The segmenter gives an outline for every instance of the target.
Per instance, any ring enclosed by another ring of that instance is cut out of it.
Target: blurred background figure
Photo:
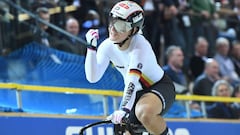
[[[76,19],[72,17],[73,18],[69,18],[66,22],[66,28],[65,26],[66,31],[77,37],[79,37],[80,31],[80,27],[78,22],[77,19]],[[73,52],[77,54],[84,55],[85,57],[86,51],[86,46],[85,46],[79,42],[74,39],[72,39],[68,38],[68,41],[70,41],[70,45],[73,49]]]
[[[101,23],[100,17],[99,13],[95,10],[92,10],[92,9],[88,11],[84,18],[83,23],[82,21],[82,26],[79,28],[81,28],[80,35],[81,38],[85,39],[85,35],[88,30],[91,29],[98,29],[99,34],[99,38],[98,43],[100,43],[105,39],[107,38],[108,34],[107,27]]]
[[[73,37],[68,37],[63,35],[59,38],[61,38],[56,44],[58,50],[60,50],[71,53],[76,54],[83,56],[87,55],[86,54],[86,46],[78,41]],[[80,31],[80,27],[78,21],[73,17],[69,17],[66,21],[65,26],[65,30],[74,36],[80,38],[79,35]]]
[[[143,33],[146,38],[151,44],[155,54],[157,58],[158,61],[160,56],[161,55],[163,55],[160,52],[162,48],[162,44],[160,40],[161,40],[163,23],[162,20],[162,15],[163,11],[164,1],[156,0],[136,0],[134,1],[138,1],[139,4],[142,5],[145,15]],[[153,21],[154,20],[156,21]]]
[[[212,59],[214,58],[209,58],[205,61],[204,66],[204,70],[202,74],[198,76],[194,82],[193,87],[192,93],[195,95],[200,95],[211,96],[212,94],[211,95],[212,88],[214,84],[217,80],[221,79],[220,75],[219,74],[219,65],[216,60]],[[212,102],[206,102],[208,106],[209,105],[213,103]]]
[[[37,20],[36,21],[36,27],[34,27],[33,32],[33,37],[34,41],[40,44],[42,48],[43,49],[52,48],[61,50],[63,48],[59,46],[58,47],[57,41],[58,43],[59,39],[54,33],[57,33],[52,30],[54,29],[50,29],[48,25]],[[36,9],[36,15],[43,21],[47,23],[50,23],[50,17],[49,9],[45,7],[40,7]],[[48,52],[48,53],[51,58],[55,63],[60,64],[62,63],[60,59],[53,53],[49,51]]]
[[[66,28],[65,26],[66,31],[76,36],[80,35],[79,34],[79,30],[80,30],[78,21],[76,21],[78,20],[72,17],[71,17],[67,19],[69,20],[66,21]],[[74,39],[70,40],[73,42],[71,43],[75,43]]]
[[[205,39],[207,38],[202,37],[198,37],[196,42],[195,45],[195,51],[194,55],[190,58],[189,63],[189,76],[193,82],[200,74],[202,74],[204,70],[204,66],[206,61],[208,58],[207,53],[208,55],[208,47],[209,45],[207,40]]]
[[[182,22],[182,19],[179,19],[178,16],[181,15],[180,11],[180,7],[178,7],[181,3],[180,4],[178,0],[165,0],[163,1],[164,5],[164,8],[162,20],[164,26],[163,28],[164,42],[165,48],[167,48],[171,45],[174,44],[181,47],[181,49],[185,51],[186,47],[186,43],[184,38],[184,34],[182,32],[180,28],[180,22]],[[184,1],[186,0],[182,0]]]
[[[168,47],[166,51],[166,58],[167,60],[166,65],[163,66],[163,69],[168,76],[172,79],[175,84],[175,85],[180,86],[184,88],[186,89],[180,89],[180,87],[176,87],[176,92],[180,94],[181,93],[186,93],[188,88],[186,87],[188,86],[187,77],[183,70],[184,58],[183,52],[181,48],[178,46],[172,45]]]
[[[239,24],[240,18],[239,19],[240,13],[240,0],[231,0],[233,1],[233,5],[232,5],[231,9],[233,12],[231,15],[227,16],[226,20],[227,22],[227,28],[230,29],[232,28],[232,30],[233,28],[236,34],[236,39],[238,39],[239,41],[240,37],[240,22]]]
[[[237,71],[238,76],[240,76],[240,42],[238,41],[233,41],[231,51],[231,58],[235,68],[236,73]]]
[[[9,45],[10,43],[11,45],[10,33],[6,32],[7,30],[8,32],[10,28],[11,30],[10,22],[10,18],[9,13],[10,9],[9,7],[5,2],[1,1],[0,2],[0,47],[1,51],[0,52],[1,56],[4,56],[9,54],[12,50]]]
[[[217,34],[217,30],[215,26],[212,23],[213,20],[218,16],[215,9],[215,5],[213,1],[211,0],[190,0],[189,4],[190,3],[192,11],[192,15],[191,20],[193,28],[193,33],[194,43],[197,39],[197,37],[201,36],[205,37],[208,41],[209,45],[209,53],[208,51],[209,56],[213,56],[214,54],[214,45]]]
[[[48,25],[45,24],[38,21],[36,21],[36,25],[37,25],[33,31],[34,41],[35,41],[42,44],[47,46],[48,47],[52,47],[53,45],[54,40],[53,36],[52,36],[49,28]],[[38,17],[46,22],[50,23],[50,14],[48,8],[44,7],[40,7],[36,9],[36,13]]]
[[[65,30],[71,34],[72,34],[71,37],[63,35],[62,35],[58,38],[60,39],[55,42],[56,46],[56,49],[66,52],[74,54],[78,54],[79,55],[84,56],[86,55],[86,51],[87,49],[86,45],[77,40],[76,38],[81,38],[79,37],[80,29],[80,28],[78,20],[71,16],[69,16],[66,21],[65,26]]]
[[[99,27],[101,22],[100,20],[100,16],[98,12],[94,10],[93,11],[92,9],[88,11],[82,24],[82,28],[84,29],[88,29],[87,30],[91,28],[95,29]]]
[[[59,32],[57,35],[56,32],[47,25],[41,22],[36,20],[36,27],[34,27],[33,32],[33,37],[34,41],[39,43],[47,47],[53,48],[56,49],[63,51],[70,50],[70,47],[65,44],[59,44],[60,39],[59,38]],[[39,7],[38,9],[37,7],[36,13],[38,17],[47,23],[51,23],[50,20],[51,20],[51,16],[48,8],[44,7]]]
[[[214,84],[217,80],[221,79],[221,78],[219,74],[219,65],[216,60],[210,58],[206,60],[204,70],[202,74],[198,77],[196,79],[194,83],[193,92],[193,94],[200,95],[202,95],[211,96],[212,94],[211,90]]]
[[[212,105],[207,108],[207,112],[208,118],[215,118],[232,119],[238,119],[239,117],[239,116],[236,109],[231,106],[231,103],[218,102],[214,102]],[[228,97],[232,97],[231,96],[233,92],[233,87],[225,80],[218,80],[214,85],[212,89],[212,96]]]
[[[79,24],[82,24],[83,23],[85,18],[89,11],[89,10],[93,10],[97,12],[98,12],[101,17],[100,19],[106,20],[105,19],[104,13],[106,9],[104,9],[108,7],[107,6],[103,7],[101,7],[103,2],[105,1],[97,0],[66,0],[66,1],[68,5],[72,5],[76,7],[77,9],[75,11],[71,12],[71,15],[79,21]],[[107,3],[111,3],[113,1],[107,1],[109,2],[105,2]]]
[[[53,8],[57,6],[58,5],[54,2],[49,0],[33,0],[30,4],[31,6],[30,7],[32,11],[34,11],[39,8],[42,7],[49,8],[47,9],[52,8]]]
[[[234,93],[233,91],[232,97],[239,98],[240,98],[240,84],[234,89]],[[236,109],[238,113],[239,118],[240,116],[240,103],[236,102],[234,103],[232,103],[232,107]]]
[[[229,42],[226,38],[222,37],[220,37],[216,39],[216,53],[214,57],[215,60],[219,63],[220,73],[221,76],[229,81],[233,86],[239,83],[239,77],[235,70],[234,64],[232,60],[229,55],[230,46]]]
[[[189,89],[188,81],[187,76],[183,69],[184,59],[184,55],[182,49],[178,46],[172,45],[168,47],[166,51],[166,55],[167,63],[163,67],[164,72],[172,79],[175,86],[176,93],[179,94],[191,94],[191,92]],[[178,112],[178,113],[186,116],[182,116],[184,117],[188,117],[185,115],[186,113],[186,105],[188,105],[191,109],[190,113],[190,117],[202,117],[202,115],[200,111],[200,107],[197,103],[193,102],[188,102],[186,103],[182,101],[175,101],[169,112],[169,114]]]

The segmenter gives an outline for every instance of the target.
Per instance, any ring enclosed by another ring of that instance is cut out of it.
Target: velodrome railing
[[[17,17],[20,22],[23,21],[24,21],[28,20],[32,17],[30,16],[29,15],[25,13],[22,13],[17,16],[19,17]],[[73,5],[69,5],[69,6],[64,7],[64,10],[66,13],[76,11],[77,9],[77,7]],[[50,15],[53,15],[61,12],[61,7],[56,7],[54,8],[49,8],[49,11]],[[7,14],[8,16],[11,20],[15,19],[14,15],[13,15],[9,13]]]
[[[32,12],[31,12],[17,4],[12,1],[6,0],[2,0],[10,6],[19,11],[23,13],[17,15],[17,17],[11,14],[12,13],[7,13],[7,15],[11,20],[20,21],[20,22],[23,21],[29,20],[31,18],[46,25],[56,31],[59,32],[64,35],[68,37],[70,37],[75,40],[79,42],[84,45],[87,45],[86,41],[66,31],[62,28],[57,26],[54,24],[50,22],[48,22],[42,19]],[[65,13],[74,11],[78,8],[74,6],[69,5],[71,6],[59,7],[59,6],[54,8],[50,8],[49,10],[50,14],[51,15],[59,13],[63,11]]]
[[[0,91],[1,89],[5,89],[14,90],[16,93],[16,97],[17,105],[18,109],[22,109],[22,101],[21,92],[24,91],[48,92],[59,93],[63,93],[82,94],[89,94],[102,95],[103,97],[103,106],[104,114],[106,117],[109,113],[108,108],[108,102],[107,97],[112,95],[113,99],[113,108],[116,109],[118,108],[118,98],[122,96],[122,92],[121,91],[111,90],[88,89],[77,88],[63,87],[44,86],[34,85],[29,85],[13,83],[0,83]],[[191,111],[190,107],[189,102],[194,101],[199,101],[201,104],[201,109],[204,117],[206,118],[206,109],[205,102],[236,102],[240,103],[240,98],[228,97],[215,97],[209,96],[189,95],[181,95],[177,94],[176,96],[176,100],[183,101],[185,102],[186,110],[187,114],[187,118],[191,118],[191,116],[190,111]]]

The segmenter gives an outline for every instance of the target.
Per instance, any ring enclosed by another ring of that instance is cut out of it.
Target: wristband
[[[93,50],[97,50],[97,47],[91,45],[87,45],[87,48]]]
[[[127,113],[130,113],[130,110],[126,108],[123,108],[121,109]]]

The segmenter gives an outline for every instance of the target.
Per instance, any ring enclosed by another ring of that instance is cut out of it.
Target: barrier
[[[101,106],[103,112],[96,111],[97,109],[95,108],[95,112],[97,113],[92,115],[103,115],[105,116],[111,113],[112,111],[117,109],[119,105],[119,97],[121,97],[122,93],[121,91],[115,90],[111,90],[89,89],[70,88],[66,87],[41,86],[33,85],[28,85],[12,83],[0,83],[0,89],[8,89],[15,90],[16,92],[16,97],[17,107],[20,111],[21,110],[23,109],[22,98],[22,91],[41,92],[46,93],[46,95],[41,97],[43,97],[43,98],[48,95],[52,95],[48,93],[63,93],[72,94],[95,95],[99,95],[102,97],[99,97],[102,103],[101,104],[97,104],[98,107]],[[217,102],[240,102],[240,98],[236,98],[228,97],[230,98],[222,97],[201,96],[193,95],[177,95],[176,98],[178,100],[186,101],[187,110],[185,111],[187,112],[186,117],[189,118],[191,117],[191,110],[189,110],[188,105],[188,101],[200,101],[204,104],[204,101]],[[93,111],[94,113],[94,109],[89,108],[88,106],[97,107],[88,103],[87,104],[88,98],[83,96],[76,98],[73,99],[67,98],[69,100],[73,101],[71,104],[80,104],[81,102],[81,98],[84,103],[78,106],[86,106],[81,108],[78,109],[80,110],[89,109],[90,111],[89,112]],[[56,100],[60,102],[62,99],[57,98],[57,94],[56,94],[52,96],[57,99]],[[199,117],[206,117],[206,112],[201,116],[196,116]],[[113,101],[109,104],[109,98]],[[202,106],[202,109],[205,110],[205,106]],[[72,109],[68,109],[70,113]],[[64,114],[64,111],[60,112]],[[83,114],[87,115],[87,112]],[[31,100],[30,98],[26,101]],[[39,99],[43,99],[39,97],[38,95]],[[74,99],[75,99],[76,102],[74,102]],[[29,98],[31,97],[26,97]]]
[[[12,135],[16,134],[37,135],[77,135],[82,127],[87,124],[95,122],[105,118],[103,117],[83,117],[79,116],[59,115],[41,114],[43,115],[35,114],[24,114],[14,113],[12,114],[0,113],[0,130],[2,135]],[[191,120],[187,119],[166,119],[168,125],[170,129],[170,135],[226,135],[224,134],[233,135],[239,135],[239,128],[240,124],[239,120],[217,120],[195,119]],[[103,125],[96,127],[91,128],[86,131],[86,135],[113,135],[113,128],[111,124],[107,125]]]
[[[28,85],[13,83],[0,83],[0,89],[14,89],[20,91],[24,90],[27,91],[35,91],[46,92],[65,93],[86,94],[91,94],[109,96],[122,96],[122,91],[114,90],[109,90],[91,89],[76,88],[64,87],[56,87],[33,85]],[[192,101],[199,101],[218,102],[239,102],[240,104],[240,100],[239,98],[229,97],[217,97],[209,96],[191,95],[183,95],[177,94],[176,97],[177,100]]]

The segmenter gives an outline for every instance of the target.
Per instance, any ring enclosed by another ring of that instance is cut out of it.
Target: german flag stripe
[[[144,88],[146,88],[150,87],[153,83],[148,77],[143,74],[142,73],[140,70],[136,69],[130,69],[130,70],[129,74],[136,75],[140,77],[140,83],[142,84]]]
[[[129,74],[140,76],[142,75],[140,74],[142,74],[140,70],[136,69],[130,69]]]
[[[142,74],[140,78],[140,81],[144,88],[146,88],[150,87],[153,83],[150,79],[143,74]]]

